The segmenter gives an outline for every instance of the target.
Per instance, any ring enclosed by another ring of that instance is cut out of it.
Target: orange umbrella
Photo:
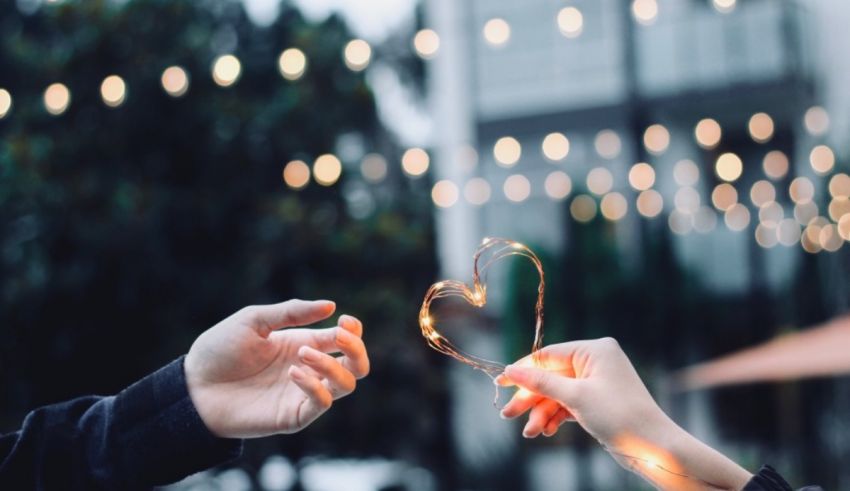
[[[832,320],[823,325],[791,334],[783,335],[771,341],[713,360],[694,365],[681,370],[674,376],[675,384],[680,390],[691,390],[728,385],[767,381],[793,380],[802,378],[846,374],[850,374],[850,316],[844,316]]]

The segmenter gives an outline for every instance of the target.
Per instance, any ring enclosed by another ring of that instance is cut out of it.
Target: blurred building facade
[[[555,255],[564,251],[575,228],[592,219],[609,221],[625,264],[640,262],[643,242],[652,234],[670,234],[677,260],[714,290],[734,295],[757,288],[778,289],[787,286],[804,254],[806,226],[814,216],[830,217],[825,205],[831,168],[824,172],[812,150],[823,144],[839,158],[847,154],[850,68],[840,51],[850,40],[843,26],[850,18],[850,5],[837,1],[806,2],[759,0],[590,0],[513,2],[506,0],[426,0],[426,24],[440,33],[440,54],[428,63],[428,87],[435,128],[435,179],[453,181],[459,190],[459,200],[437,211],[438,245],[445,277],[468,278],[471,272],[470,255],[484,236],[501,236],[521,240]],[[495,419],[480,415],[481,379],[459,366],[455,401],[459,451],[472,465],[498,454],[493,447],[509,452],[516,439]],[[565,489],[564,484],[589,474],[565,468],[586,464],[568,457],[557,471],[564,479],[553,479],[555,470],[546,463],[565,450],[542,450],[530,458],[529,470],[534,489]],[[691,428],[711,440],[713,417],[696,395],[686,405]],[[500,351],[490,332],[472,332],[464,342],[498,358]],[[604,487],[611,468],[593,453],[589,462],[596,489]],[[740,176],[725,185],[723,155],[732,153],[741,160]],[[811,182],[816,210],[794,193]],[[736,209],[727,211],[731,186],[736,190]],[[469,442],[486,442],[489,453],[469,447]],[[846,288],[835,293],[835,301],[846,306]],[[491,308],[498,310],[502,300],[496,287]],[[648,162],[653,170],[632,167],[639,162]],[[606,484],[616,489],[618,481],[609,477]],[[805,247],[820,250],[818,241]],[[713,142],[718,127],[722,136]]]

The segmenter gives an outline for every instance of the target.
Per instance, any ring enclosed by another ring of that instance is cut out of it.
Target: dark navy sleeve
[[[776,470],[769,466],[763,466],[744,488],[742,491],[792,491],[791,487]],[[799,491],[822,491],[822,488],[815,486],[808,486]]]
[[[106,397],[90,396],[36,409],[27,415],[20,430],[0,437],[0,489],[145,489],[179,480],[186,476],[235,458],[241,453],[241,440],[222,439],[211,434],[199,416],[189,396],[181,357],[114,396]]]

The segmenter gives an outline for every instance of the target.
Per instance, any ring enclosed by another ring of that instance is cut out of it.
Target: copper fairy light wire
[[[473,306],[480,308],[487,303],[487,287],[481,279],[491,265],[499,260],[512,256],[520,256],[529,259],[534,265],[539,275],[538,293],[535,308],[535,334],[531,352],[534,356],[542,346],[543,334],[544,293],[545,285],[542,263],[533,251],[523,244],[512,240],[501,238],[485,238],[473,256],[473,281],[471,287],[461,281],[453,280],[445,280],[433,284],[426,293],[418,318],[422,334],[433,349],[494,377],[503,372],[506,365],[478,357],[459,349],[437,330],[435,320],[429,310],[434,300],[451,296],[461,297]]]

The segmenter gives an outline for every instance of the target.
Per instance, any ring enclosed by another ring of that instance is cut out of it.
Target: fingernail
[[[301,376],[301,372],[299,368],[293,365],[289,368],[288,372],[290,376],[291,377],[296,378],[300,378]]]
[[[348,346],[350,344],[350,340],[347,336],[347,331],[341,329],[337,334],[336,339],[337,344],[344,345]]]
[[[299,353],[300,357],[306,361],[315,362],[318,358],[315,352],[314,352],[305,346],[299,349]]]
[[[499,415],[500,418],[504,420],[508,420],[509,419],[505,413],[504,412],[500,412]]]

